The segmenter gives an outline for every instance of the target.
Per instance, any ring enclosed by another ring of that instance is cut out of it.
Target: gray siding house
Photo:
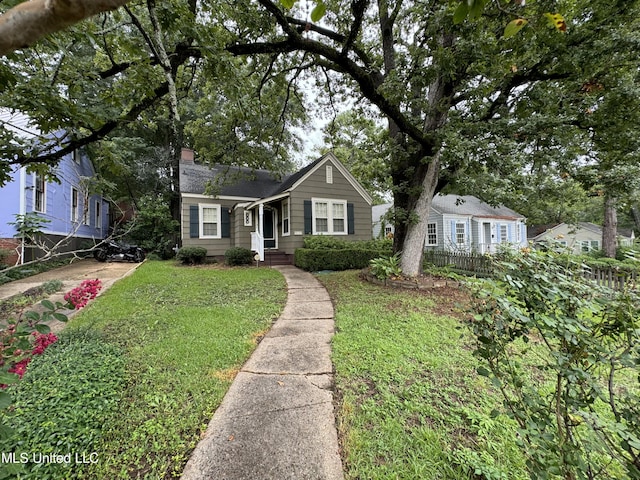
[[[486,253],[495,253],[501,243],[524,248],[527,244],[525,217],[506,207],[502,206],[494,207],[473,196],[445,195],[437,194],[433,199],[426,232],[425,249]],[[383,216],[392,204],[387,204],[373,207],[372,212],[373,229],[374,237],[393,235],[393,226],[385,222]]]
[[[592,223],[579,221],[577,225],[571,225],[564,223],[558,224],[531,238],[535,246],[549,241],[554,240],[570,249],[573,253],[578,255],[592,251],[596,251],[601,249],[602,231],[602,227]],[[632,246],[635,238],[632,230],[628,235],[624,235],[619,232],[617,236],[617,242],[619,246]]]
[[[183,246],[201,246],[206,248],[209,256],[222,256],[227,249],[236,246],[251,249],[260,255],[262,260],[271,254],[277,253],[291,262],[295,249],[302,247],[304,235],[328,235],[351,241],[371,239],[371,197],[332,153],[327,153],[299,171],[279,179],[272,172],[239,167],[198,165],[194,160],[193,151],[184,149],[180,169],[181,215],[181,237]]]

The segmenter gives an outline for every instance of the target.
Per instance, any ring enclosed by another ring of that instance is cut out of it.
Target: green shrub
[[[380,280],[385,280],[392,277],[399,277],[402,273],[400,266],[400,254],[397,253],[389,257],[380,257],[370,260],[371,273]]]
[[[14,268],[13,267],[3,272],[0,276],[0,285],[16,280],[29,277],[39,273],[45,272],[55,268],[67,265],[70,263],[69,259],[53,259],[51,260],[45,260]]]
[[[42,355],[34,356],[22,380],[6,389],[15,400],[10,410],[2,412],[2,422],[13,429],[13,434],[0,442],[1,452],[15,452],[18,461],[22,453],[27,454],[29,462],[23,464],[0,464],[0,477],[31,479],[83,478],[74,456],[85,454],[88,460],[93,452],[98,451],[103,426],[107,420],[117,412],[126,381],[125,361],[121,349],[105,342],[99,334],[89,330],[62,332],[58,341],[50,346]],[[52,453],[64,455],[71,453],[70,464],[32,461],[33,455],[47,455]]]
[[[636,262],[640,261],[640,252],[636,248],[632,247],[617,247],[616,254],[615,258],[620,261],[627,262],[627,261]]]
[[[164,260],[173,258],[175,254],[173,248],[179,233],[179,222],[172,218],[168,200],[158,195],[146,195],[139,200],[136,216],[124,227],[128,232],[127,237],[130,242],[136,244],[146,251],[154,254]]]
[[[60,291],[64,286],[63,282],[59,280],[55,279],[56,280],[51,280],[44,283],[42,285],[43,292],[47,294],[51,294]]]
[[[177,260],[184,264],[188,264],[190,265],[203,263],[204,259],[206,258],[207,252],[206,248],[202,247],[190,246],[186,246],[188,247],[183,247],[178,251],[176,256]]]
[[[392,241],[387,239],[380,239],[361,241],[349,241],[329,236],[308,236],[303,239],[303,248],[322,250],[328,250],[332,249],[337,250],[351,249],[370,250],[392,250]]]
[[[321,250],[301,248],[295,251],[294,258],[294,262],[295,266],[308,271],[313,271],[328,270],[339,271],[353,269],[360,269],[368,267],[371,260],[380,256],[390,255],[391,251],[372,250],[368,250],[356,248],[349,248],[329,250]]]
[[[12,252],[10,250],[6,249],[0,248],[0,264],[4,264],[3,263],[6,259]]]
[[[477,370],[479,374],[489,377],[502,394],[508,414],[520,427],[519,444],[528,455],[527,463],[532,479],[640,478],[640,409],[637,402],[638,372],[637,356],[640,337],[637,313],[640,309],[640,296],[632,289],[618,291],[599,286],[584,278],[582,262],[556,255],[553,251],[533,251],[497,265],[497,278],[472,283],[475,315],[469,324],[475,336],[475,355],[484,363]]]
[[[225,260],[228,265],[233,266],[244,265],[248,265],[252,264],[253,260],[253,253],[249,250],[243,247],[232,247],[225,252]]]

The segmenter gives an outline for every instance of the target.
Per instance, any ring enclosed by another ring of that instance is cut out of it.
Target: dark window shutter
[[[355,223],[354,208],[354,204],[352,203],[347,203],[347,214],[348,234],[351,234],[349,235],[355,234]]]
[[[230,216],[228,207],[221,207],[221,238],[230,238]]]
[[[196,205],[191,205],[190,208],[190,238],[199,238],[199,207]]]
[[[304,234],[312,234],[313,230],[312,219],[312,204],[311,200],[304,200]]]

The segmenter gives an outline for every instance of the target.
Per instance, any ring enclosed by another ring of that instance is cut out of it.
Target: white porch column
[[[261,204],[259,204],[259,213],[258,226],[258,230],[261,236],[263,236],[263,224],[264,210],[264,206],[261,202]]]

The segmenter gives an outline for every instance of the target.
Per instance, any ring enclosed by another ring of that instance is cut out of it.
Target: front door
[[[275,216],[276,214],[275,210],[264,208],[263,223],[264,249],[275,249],[277,245],[276,244],[276,220]]]

